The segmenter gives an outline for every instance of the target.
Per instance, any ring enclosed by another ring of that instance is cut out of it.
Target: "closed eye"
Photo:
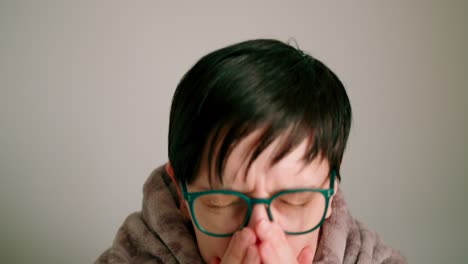
[[[293,206],[303,206],[307,205],[308,202],[311,202],[309,201],[304,201],[292,200],[288,200],[280,199],[280,202],[283,204]]]
[[[212,208],[225,208],[238,205],[238,204],[242,203],[242,199],[238,197],[233,196],[217,195],[208,195],[199,198],[202,203],[207,207]]]

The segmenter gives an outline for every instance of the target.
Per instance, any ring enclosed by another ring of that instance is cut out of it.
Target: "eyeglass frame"
[[[270,221],[274,221],[270,208],[272,201],[277,197],[284,194],[300,192],[317,192],[322,194],[325,198],[325,209],[320,222],[314,228],[301,232],[291,232],[285,231],[286,234],[291,235],[300,235],[312,232],[318,228],[324,223],[329,206],[330,199],[335,193],[334,185],[335,183],[336,171],[332,170],[330,174],[330,189],[306,188],[292,189],[280,191],[269,198],[256,198],[250,197],[243,193],[232,190],[224,190],[222,189],[197,192],[188,192],[185,181],[180,183],[184,200],[188,202],[191,215],[196,227],[205,234],[215,237],[228,237],[233,235],[237,231],[245,227],[249,222],[254,205],[259,204],[265,204],[268,216]],[[218,234],[207,231],[199,224],[194,211],[194,202],[198,197],[209,194],[225,194],[238,196],[247,202],[248,208],[244,222],[233,232],[225,234]]]

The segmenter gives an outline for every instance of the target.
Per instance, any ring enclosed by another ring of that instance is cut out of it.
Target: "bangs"
[[[323,131],[323,127],[312,127],[306,122],[302,120],[287,124],[282,120],[272,120],[272,122],[235,122],[222,126],[218,126],[213,132],[207,145],[207,156],[208,178],[211,186],[214,176],[222,183],[224,170],[231,153],[239,144],[243,140],[256,131],[260,134],[253,139],[253,143],[248,145],[247,155],[245,155],[243,162],[247,162],[246,172],[249,170],[252,164],[274,141],[279,140],[278,146],[274,149],[268,165],[269,167],[273,166],[294,150],[305,141],[307,142],[306,149],[302,157],[302,161],[305,165],[311,162],[319,156],[321,159],[328,158],[331,140],[327,136],[333,133]]]

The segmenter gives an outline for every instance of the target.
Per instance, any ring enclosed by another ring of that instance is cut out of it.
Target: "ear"
[[[334,198],[338,191],[339,183],[339,181],[337,177],[335,177],[334,189],[334,193],[332,197],[330,197],[328,207],[327,213],[325,217],[325,218],[329,218],[331,215],[333,211],[332,204],[332,202]]]
[[[183,197],[181,189],[181,187],[176,179],[172,165],[168,162],[165,167],[166,172],[170,177],[172,181],[176,188],[179,199],[180,209],[181,212],[184,217],[190,219],[190,215],[188,210],[188,206],[187,203]]]

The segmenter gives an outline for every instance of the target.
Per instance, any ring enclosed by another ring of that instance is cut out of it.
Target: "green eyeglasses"
[[[314,231],[322,225],[325,219],[327,213],[329,201],[334,193],[334,183],[336,174],[333,169],[330,176],[330,189],[292,189],[279,192],[268,198],[252,198],[240,192],[229,190],[213,190],[198,192],[188,192],[185,181],[181,183],[184,199],[188,202],[190,211],[194,222],[197,228],[202,232],[208,235],[218,237],[225,237],[232,236],[236,231],[241,229],[248,224],[253,208],[254,204],[265,204],[269,219],[278,223],[288,235],[301,235]]]

